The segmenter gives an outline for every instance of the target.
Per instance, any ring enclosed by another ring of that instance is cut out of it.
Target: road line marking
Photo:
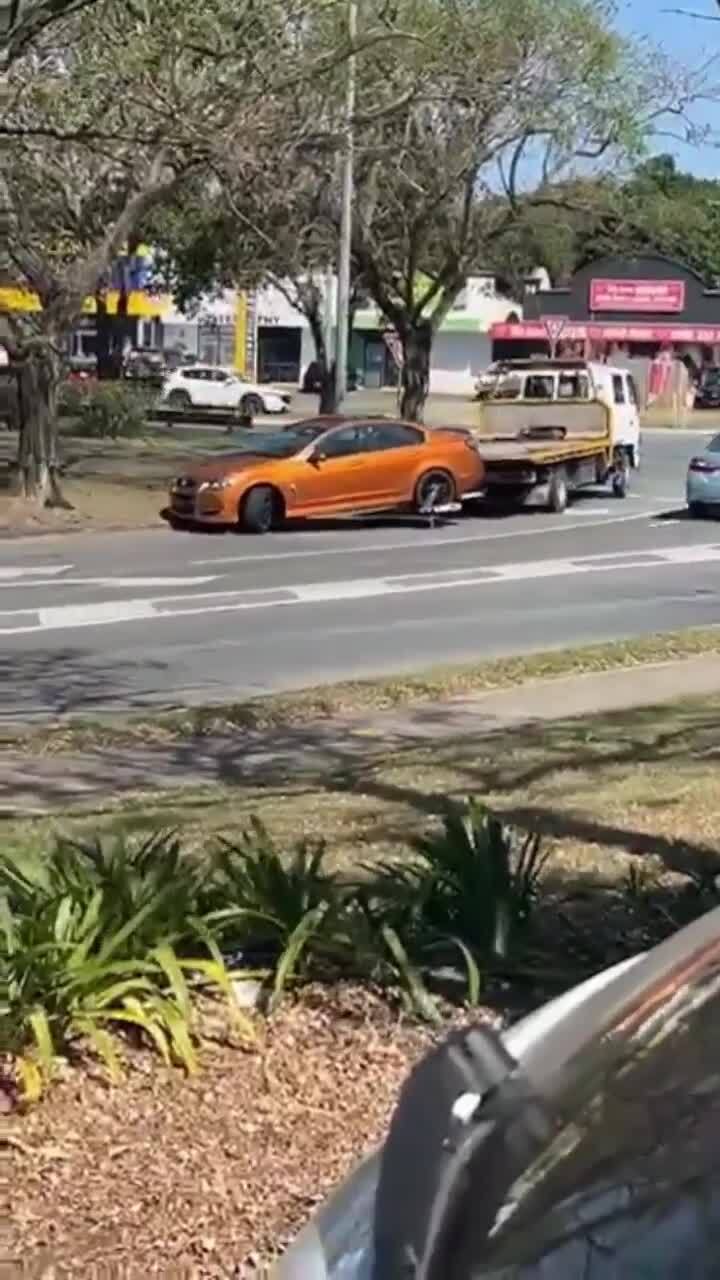
[[[349,547],[332,547],[324,549],[298,550],[193,560],[189,563],[195,566],[219,566],[223,564],[265,562],[271,563],[292,559],[382,552],[488,542],[497,540],[524,537],[536,537],[554,533],[567,533],[575,529],[607,526],[649,518],[656,513],[649,509],[644,511],[588,523],[584,520],[575,524],[557,524],[498,533],[465,535],[447,538],[438,537],[420,538],[405,542],[354,545]]]
[[[29,566],[0,568],[0,583],[5,581],[13,583],[24,577],[40,575],[53,578],[73,568],[73,565],[62,565],[60,566]]]
[[[445,574],[431,573],[315,583],[241,591],[231,591],[59,606],[0,614],[0,635],[7,635],[42,630],[71,629],[136,621],[294,605],[318,604],[468,587],[489,587],[504,583],[596,573],[616,574],[622,571],[641,569],[648,570],[701,563],[720,562],[720,543],[670,548],[659,554],[650,564],[640,551],[569,560],[557,559],[454,570]],[[28,626],[27,618],[35,620]]]
[[[56,579],[13,582],[0,582],[0,590],[29,590],[52,586],[73,587],[98,586],[109,588],[163,587],[201,585],[217,581],[221,574],[208,575],[187,577],[129,578],[115,577],[93,578],[64,578],[60,583]]]

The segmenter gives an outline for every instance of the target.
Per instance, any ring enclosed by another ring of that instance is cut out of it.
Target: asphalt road
[[[720,525],[684,518],[683,489],[687,458],[701,443],[698,435],[646,432],[642,471],[633,474],[632,494],[623,502],[600,490],[579,498],[563,516],[535,513],[465,517],[434,531],[410,521],[316,523],[258,539],[234,535],[174,533],[168,530],[121,535],[52,537],[0,543],[0,717],[6,719],[102,709],[211,702],[349,677],[371,675],[720,622]]]

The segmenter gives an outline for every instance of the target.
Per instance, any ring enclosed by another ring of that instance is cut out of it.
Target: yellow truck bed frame
[[[511,401],[487,401],[480,407],[481,423],[472,433],[486,468],[486,496],[491,499],[500,497],[527,506],[546,506],[555,511],[564,509],[569,494],[583,487],[611,481],[616,496],[625,497],[630,460],[613,444],[611,412],[600,400],[534,403]]]

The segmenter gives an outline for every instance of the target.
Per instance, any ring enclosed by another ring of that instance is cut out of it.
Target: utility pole
[[[328,264],[325,274],[323,291],[324,295],[323,303],[324,307],[323,322],[324,337],[326,357],[329,369],[332,363],[336,321],[334,314],[335,292],[335,272],[332,264]]]
[[[335,371],[336,411],[341,412],[347,392],[347,374],[350,306],[350,276],[354,183],[354,121],[356,94],[356,56],[353,52],[348,58],[345,112],[345,132],[342,179],[342,198],[338,262],[337,323],[335,351]],[[351,47],[355,46],[357,35],[357,0],[348,0],[348,37]]]

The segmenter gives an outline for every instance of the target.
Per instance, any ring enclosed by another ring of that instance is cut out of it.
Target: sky
[[[718,102],[696,104],[691,113],[694,123],[709,128],[715,135],[715,142],[699,146],[687,146],[666,138],[658,139],[657,150],[675,153],[680,167],[704,177],[720,177],[720,23],[693,19],[693,13],[720,17],[720,8],[714,0],[618,0],[617,24],[624,32],[649,38],[675,60],[694,68],[707,66],[709,60],[717,56],[717,62],[708,73],[718,84]]]

